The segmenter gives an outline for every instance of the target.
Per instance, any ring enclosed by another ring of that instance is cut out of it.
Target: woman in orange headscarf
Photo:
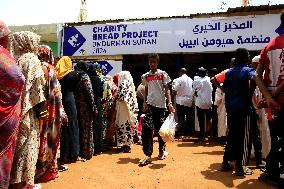
[[[77,116],[77,112],[75,100],[74,96],[74,92],[76,89],[76,85],[78,82],[78,77],[76,72],[72,70],[72,61],[68,56],[63,56],[58,62],[56,66],[57,77],[61,85],[62,96],[62,100],[63,106],[68,118],[68,126],[64,126],[62,127],[60,147],[60,158],[61,164],[72,162],[79,160],[80,142],[79,144],[79,130]]]

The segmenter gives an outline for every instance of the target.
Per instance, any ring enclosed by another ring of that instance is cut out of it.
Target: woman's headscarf
[[[119,76],[117,72],[113,77],[113,81],[118,87],[118,76]]]
[[[1,20],[0,21],[0,38],[7,36],[10,32],[10,31],[7,25]]]
[[[22,116],[26,114],[29,110],[41,102],[45,101],[43,87],[45,84],[44,72],[43,72],[40,60],[38,59],[37,52],[39,45],[40,40],[40,36],[32,32],[26,31],[18,32],[11,35],[11,49],[15,56],[19,67],[26,79],[25,88],[22,95]],[[24,120],[21,121],[24,122]]]
[[[37,51],[39,47],[40,40],[40,36],[32,32],[28,31],[22,31],[20,32],[16,32],[12,34],[11,39],[11,51],[13,55],[16,60],[22,55],[25,53],[32,53],[37,54]]]
[[[45,45],[40,45],[38,49],[38,55],[39,59],[41,62],[45,62],[50,64],[53,65],[54,63],[54,59],[53,55],[52,50],[49,46]]]
[[[88,73],[89,75],[98,76],[101,80],[103,76],[102,74],[102,71],[99,64],[97,63],[91,63],[92,64],[89,64],[88,69]]]
[[[72,60],[67,56],[63,56],[58,62],[55,68],[57,72],[57,76],[58,80],[62,79],[65,76],[72,71]]]
[[[129,71],[121,71],[118,75],[118,96],[123,96],[124,101],[126,102],[129,110],[130,115],[131,123],[136,124],[137,120],[137,117],[138,107],[136,95],[135,86],[133,82],[133,79]]]
[[[80,62],[78,63],[74,66],[74,67],[76,71],[82,71],[86,73],[88,73],[88,64],[86,63]]]

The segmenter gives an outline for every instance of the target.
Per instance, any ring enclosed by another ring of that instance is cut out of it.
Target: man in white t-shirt
[[[176,97],[176,107],[178,119],[178,131],[175,136],[186,136],[193,133],[193,115],[192,111],[193,91],[192,84],[193,82],[191,78],[187,76],[187,71],[185,68],[181,68],[179,72],[180,77],[174,80],[172,88],[174,93]]]
[[[168,105],[170,112],[174,112],[175,110],[172,104],[170,92],[168,85],[171,81],[171,80],[167,73],[157,68],[159,60],[159,56],[156,54],[152,54],[148,56],[148,63],[151,70],[141,76],[142,82],[145,87],[145,91],[144,108],[143,108],[146,113],[142,123],[142,136],[143,152],[147,156],[139,161],[140,166],[146,165],[151,162],[151,158],[153,151],[153,131],[158,136],[159,148],[159,152],[158,159],[163,160],[168,154],[165,150],[166,145],[158,133],[160,129],[165,118],[165,112]],[[167,105],[165,104],[167,100]]]
[[[197,111],[197,115],[200,129],[200,137],[201,141],[204,141],[206,134],[206,129],[210,123],[211,116],[212,98],[212,92],[213,88],[209,78],[210,77],[206,76],[207,71],[205,68],[201,67],[198,72],[198,76],[195,76],[193,83],[193,88],[195,95],[195,103]]]

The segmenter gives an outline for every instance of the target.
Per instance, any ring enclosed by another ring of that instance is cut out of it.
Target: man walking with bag
[[[168,85],[171,81],[171,80],[167,73],[157,68],[159,61],[159,56],[156,54],[152,54],[148,56],[148,63],[151,70],[142,75],[142,82],[145,87],[145,97],[143,107],[144,112],[146,112],[145,116],[142,123],[142,137],[143,151],[146,157],[140,160],[139,165],[142,166],[149,164],[151,162],[151,158],[153,151],[153,131],[154,129],[154,134],[158,135],[159,148],[159,152],[158,159],[163,160],[169,154],[165,150],[166,145],[158,133],[165,118],[166,105],[166,101],[169,108],[170,112],[175,112],[171,99],[170,92]]]

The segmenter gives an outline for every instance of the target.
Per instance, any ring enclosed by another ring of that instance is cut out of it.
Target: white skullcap
[[[258,63],[260,59],[260,55],[256,56],[252,59],[252,62],[257,62]]]

